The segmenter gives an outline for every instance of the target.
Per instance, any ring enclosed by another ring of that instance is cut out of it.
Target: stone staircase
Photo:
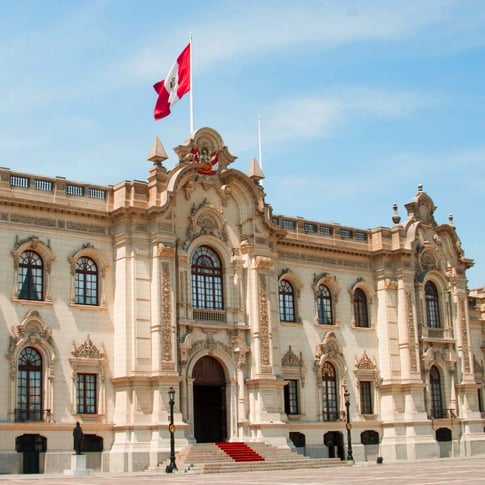
[[[278,448],[265,443],[255,442],[246,444],[265,460],[250,462],[252,461],[237,462],[233,459],[214,443],[191,444],[176,453],[176,462],[179,473],[219,473],[272,470],[285,470],[311,468],[322,468],[340,466],[348,466],[348,463],[337,458],[309,458],[292,451],[288,448]],[[167,459],[164,463],[160,464],[160,468],[164,469],[169,462]]]

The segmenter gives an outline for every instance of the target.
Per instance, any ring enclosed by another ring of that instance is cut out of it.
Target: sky
[[[252,157],[259,158],[258,119],[260,115],[262,165],[266,200],[277,214],[360,228],[392,227],[392,205],[396,203],[403,222],[407,214],[403,205],[413,200],[419,183],[437,206],[435,217],[438,224],[446,224],[451,213],[466,256],[476,263],[467,273],[469,289],[485,286],[485,222],[481,215],[485,205],[485,4],[484,0],[329,1],[321,0],[206,0],[173,2],[161,0],[0,0],[0,166],[21,172],[110,186],[124,180],[146,180],[152,163],[146,160],[154,139],[158,135],[170,158],[163,164],[170,169],[177,162],[173,148],[190,137],[189,94],[180,100],[168,117],[154,122],[153,109],[157,97],[152,84],[163,79],[192,34],[194,128],[210,127],[219,132],[230,152],[239,158],[230,166],[247,173]]]

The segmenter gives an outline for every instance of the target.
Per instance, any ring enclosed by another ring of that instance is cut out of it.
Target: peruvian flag
[[[190,42],[175,61],[165,79],[155,84],[154,89],[159,94],[154,109],[154,117],[156,121],[169,115],[171,111],[171,107],[188,92],[190,91]]]

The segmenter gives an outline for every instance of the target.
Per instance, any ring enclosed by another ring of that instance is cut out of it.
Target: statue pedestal
[[[64,475],[77,476],[89,475],[92,471],[86,468],[86,455],[80,455],[76,454],[71,456],[71,468],[67,470],[64,470]]]

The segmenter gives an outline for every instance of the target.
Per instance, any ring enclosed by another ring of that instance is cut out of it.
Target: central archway
[[[226,428],[226,408],[225,377],[224,370],[217,360],[211,357],[205,356],[198,361],[195,365],[192,374],[193,379],[194,431],[195,438],[198,443],[225,441],[227,437]]]

